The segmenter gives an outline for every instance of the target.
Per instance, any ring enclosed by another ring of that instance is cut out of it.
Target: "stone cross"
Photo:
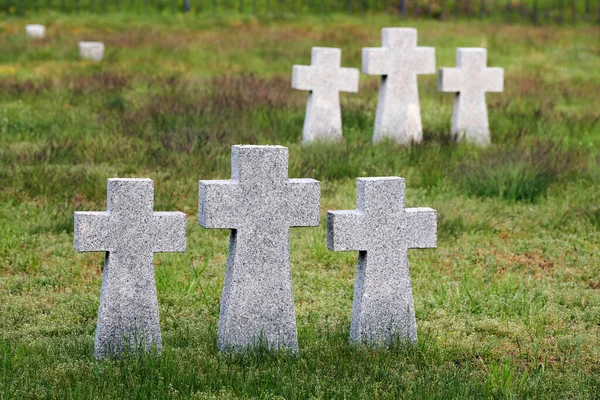
[[[435,74],[435,49],[431,47],[417,47],[417,30],[413,28],[383,28],[382,33],[383,48],[363,48],[362,57],[362,69],[365,74],[382,76],[376,115],[373,141],[378,142],[385,138],[389,138],[401,144],[408,144],[412,142],[420,142],[422,138],[422,128],[417,81],[417,74]]]
[[[151,351],[153,347],[160,352],[161,342],[157,295],[154,272],[153,252],[186,252],[186,214],[179,212],[153,212],[154,185],[151,179],[108,179],[107,212],[76,212],[74,226],[74,246],[77,251],[86,252],[106,252],[95,342],[95,357],[99,359],[118,356],[127,351]]]
[[[459,140],[464,138],[468,141],[481,145],[487,145],[491,143],[485,95],[486,92],[503,92],[504,72],[502,68],[486,68],[487,53],[485,48],[457,48],[457,68],[440,68],[438,78],[438,91],[456,93],[452,122],[452,132]]]
[[[319,140],[342,140],[342,128],[341,111],[339,95],[339,91],[358,92],[359,72],[356,68],[341,68],[341,50],[337,48],[312,47],[312,53],[311,66],[294,65],[292,73],[292,88],[310,91],[307,104],[303,133],[303,143]]]
[[[357,183],[357,209],[345,211],[328,211],[327,216],[327,246],[332,251],[359,251],[350,338],[351,342],[381,346],[385,346],[395,339],[403,340],[414,343],[417,338],[412,289],[407,252],[411,248],[436,248],[437,236],[436,211],[430,208],[405,208],[405,180],[396,176],[383,178],[358,178]]]
[[[45,26],[40,24],[29,24],[25,26],[26,35],[31,38],[38,39],[44,38],[45,36]]]
[[[311,179],[288,179],[288,148],[279,146],[244,146],[232,146],[232,180],[199,181],[199,224],[206,228],[222,228],[231,229],[230,241],[218,330],[218,346],[221,351],[239,351],[262,344],[271,349],[285,349],[296,353],[298,349],[296,324],[291,282],[289,228],[301,226],[318,226],[320,218],[320,183]]]
[[[98,62],[102,60],[103,58],[105,48],[103,42],[87,42],[81,41],[83,42],[79,42],[79,54],[81,59],[93,61]]]

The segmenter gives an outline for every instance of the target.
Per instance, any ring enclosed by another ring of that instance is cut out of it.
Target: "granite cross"
[[[303,133],[303,142],[309,142],[317,140],[342,140],[342,128],[341,111],[339,95],[339,91],[358,92],[359,72],[356,68],[341,68],[341,50],[337,48],[330,48],[312,47],[312,66],[294,65],[292,73],[292,88],[310,91],[307,104]]]
[[[106,252],[95,342],[95,357],[99,359],[117,356],[129,351],[151,351],[153,347],[160,352],[161,342],[157,295],[154,272],[153,252],[184,252],[186,248],[186,214],[179,212],[153,212],[154,185],[151,179],[108,179],[107,212],[75,212],[74,233],[74,246],[77,251],[86,252]]]
[[[486,68],[486,49],[480,48],[457,48],[457,68],[440,68],[438,78],[438,91],[456,93],[452,121],[452,132],[459,140],[464,138],[468,141],[481,145],[487,145],[491,143],[485,95],[486,92],[503,92],[504,73],[502,68]]]
[[[262,344],[271,349],[285,349],[298,352],[297,332],[291,282],[289,228],[299,226],[318,226],[320,218],[320,182],[310,179],[288,179],[288,148],[279,146],[232,146],[232,180],[199,181],[199,225],[208,228],[224,228],[231,229],[229,248],[218,330],[218,348],[223,351],[239,351]]]
[[[431,47],[417,47],[417,30],[412,28],[383,28],[382,33],[383,48],[364,48],[362,54],[362,73],[382,76],[376,115],[373,141],[378,142],[385,138],[389,138],[399,143],[405,144],[422,141],[422,129],[417,80],[417,74],[435,74],[435,49]]]
[[[382,346],[387,346],[394,338],[416,343],[417,336],[411,282],[407,252],[411,248],[436,248],[437,233],[436,211],[430,208],[404,208],[405,184],[404,179],[397,177],[386,177],[382,178],[358,178],[357,183],[357,210],[329,211],[327,215],[327,244],[329,249],[335,251],[359,250],[350,338],[352,342]]]

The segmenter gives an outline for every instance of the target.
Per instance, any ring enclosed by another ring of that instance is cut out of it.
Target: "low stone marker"
[[[373,141],[378,142],[385,138],[389,138],[399,143],[406,144],[422,141],[422,128],[417,79],[417,74],[435,74],[435,49],[431,47],[417,47],[417,30],[413,28],[383,28],[382,33],[382,48],[363,48],[362,55],[362,69],[365,74],[382,76],[376,115]]]
[[[108,179],[107,212],[75,212],[74,235],[74,246],[77,251],[86,252],[106,252],[95,342],[95,357],[99,359],[118,356],[127,351],[150,351],[153,347],[160,352],[162,346],[159,320],[157,295],[154,272],[153,252],[184,252],[186,248],[186,214],[179,212],[153,212],[154,194],[154,185],[151,179]]]
[[[81,41],[83,42],[79,42],[79,54],[81,59],[93,61],[98,62],[103,59],[104,51],[104,44],[101,42],[85,42]]]
[[[335,48],[312,47],[311,66],[294,65],[292,75],[292,88],[300,90],[310,90],[307,105],[303,133],[303,143],[310,142],[317,140],[342,140],[342,128],[341,109],[339,95],[339,91],[352,92],[358,92],[359,74],[358,68],[341,68],[341,49]]]
[[[40,24],[29,24],[25,26],[25,31],[27,36],[31,38],[38,39],[44,38],[45,36],[45,26]]]
[[[329,211],[327,215],[327,246],[332,251],[359,251],[357,274],[354,290],[353,311],[350,338],[351,342],[368,344],[376,346],[386,346],[395,339],[403,340],[414,343],[417,339],[416,325],[407,250],[411,248],[436,248],[437,236],[436,211],[430,208],[405,208],[405,180],[398,177],[385,177],[381,178],[357,178],[357,210]]]
[[[491,143],[487,109],[485,97],[485,92],[503,92],[504,72],[502,68],[486,68],[487,58],[486,48],[457,48],[457,68],[440,68],[438,78],[438,90],[442,92],[450,92],[457,93],[455,98],[451,133],[460,140],[464,139],[480,145],[487,145]]]
[[[232,146],[232,180],[199,181],[199,224],[206,228],[218,228],[231,229],[230,241],[218,330],[218,346],[221,351],[239,351],[262,344],[271,349],[285,349],[294,352],[298,351],[297,333],[291,281],[289,228],[300,226],[318,226],[320,217],[320,183],[312,179],[288,179],[288,148],[279,146]]]

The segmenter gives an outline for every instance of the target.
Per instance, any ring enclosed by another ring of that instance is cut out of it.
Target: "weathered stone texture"
[[[310,179],[288,179],[288,149],[280,146],[232,146],[232,180],[199,181],[199,223],[202,227],[231,229],[230,241],[218,330],[218,348],[223,351],[240,351],[262,344],[266,345],[271,349],[285,349],[298,352],[297,334],[291,281],[289,228],[296,226],[318,226],[320,215],[320,182]]]
[[[77,251],[86,252],[106,252],[95,342],[95,356],[100,359],[122,355],[125,351],[150,351],[154,347],[157,351],[161,351],[161,339],[157,295],[154,272],[153,252],[184,252],[186,248],[186,214],[179,212],[153,212],[154,185],[151,179],[108,179],[108,189],[107,212],[75,212],[74,246]]]
[[[411,248],[436,248],[437,236],[436,211],[430,208],[404,208],[405,186],[404,179],[396,177],[358,178],[357,183],[357,210],[329,211],[327,215],[327,244],[329,249],[335,251],[359,251],[350,338],[352,342],[386,347],[394,338],[416,343],[417,337],[412,290],[407,251]]]

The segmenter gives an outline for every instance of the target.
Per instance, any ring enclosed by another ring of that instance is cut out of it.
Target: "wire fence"
[[[591,23],[600,23],[600,0],[414,0],[329,0],[137,0],[0,0],[0,12],[12,15],[24,15],[52,10],[68,13],[96,13],[125,12],[146,14],[151,13],[237,13],[244,14],[278,16],[308,14],[324,14],[341,13],[350,14],[391,13],[403,18],[418,19],[453,20],[463,19],[470,20],[478,19],[493,22],[545,24],[557,24],[586,22]]]

